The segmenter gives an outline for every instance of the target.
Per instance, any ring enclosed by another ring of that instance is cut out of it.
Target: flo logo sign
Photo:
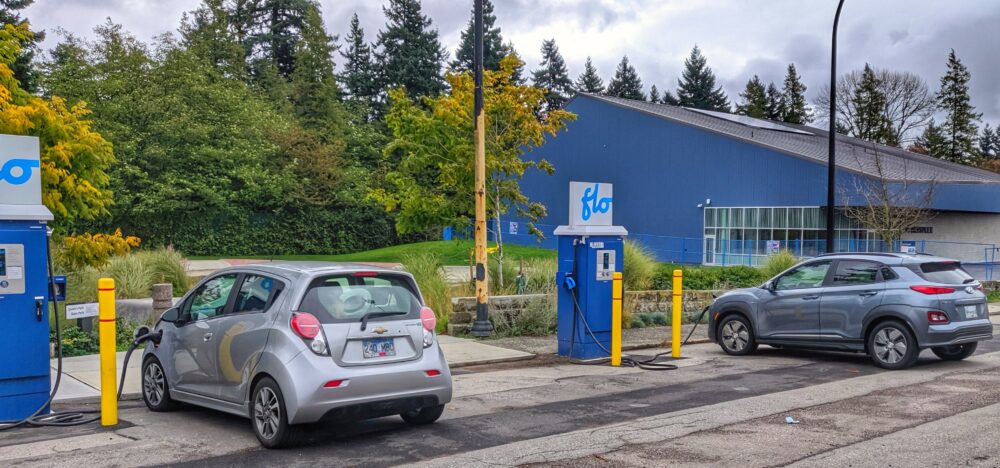
[[[32,178],[33,170],[39,168],[40,164],[38,160],[24,159],[8,159],[0,168],[0,182],[6,182],[12,185],[22,185],[28,182]]]
[[[0,135],[0,205],[41,205],[41,174],[39,158],[39,140],[34,137],[6,135]]]
[[[588,225],[595,226],[612,226],[613,190],[612,184],[587,182],[570,182],[570,216],[569,225],[574,226]]]

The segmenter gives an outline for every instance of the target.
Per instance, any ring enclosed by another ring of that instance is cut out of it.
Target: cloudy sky
[[[606,82],[623,55],[628,54],[645,84],[674,90],[684,59],[695,44],[700,46],[733,102],[751,75],[780,83],[787,63],[794,62],[809,88],[810,101],[828,80],[830,28],[837,1],[833,0],[493,0],[504,39],[511,40],[530,68],[538,65],[541,40],[554,37],[574,77],[582,71],[585,58],[591,56]],[[953,48],[972,73],[971,90],[974,105],[994,127],[1000,120],[1000,2],[994,0],[847,0],[841,18],[838,68],[843,71],[862,67],[867,62],[876,66],[915,72],[925,78],[932,90],[937,90],[949,49]],[[120,23],[143,40],[176,29],[183,12],[194,9],[201,0],[37,0],[24,14],[39,28],[52,30],[58,27],[79,35],[88,35],[93,27],[109,18]],[[345,33],[352,13],[357,12],[370,42],[383,25],[382,0],[321,0],[325,21],[332,35]],[[468,19],[473,0],[423,0],[423,8],[439,31],[444,45],[453,53]],[[52,46],[57,36],[51,32],[45,46]]]

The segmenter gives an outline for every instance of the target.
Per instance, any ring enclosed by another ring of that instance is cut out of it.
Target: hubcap
[[[882,362],[890,364],[894,364],[900,361],[906,353],[908,348],[908,344],[905,336],[899,329],[892,327],[888,327],[879,331],[876,335],[874,341],[874,348],[876,357]]]
[[[152,362],[147,366],[143,376],[143,391],[146,398],[149,403],[154,406],[159,405],[165,395],[165,381],[163,372],[158,363]]]
[[[276,395],[269,387],[261,387],[256,396],[254,404],[254,420],[257,431],[260,435],[266,439],[272,439],[278,429],[280,418],[280,405]]]
[[[749,334],[745,325],[737,320],[732,320],[723,325],[722,334],[723,344],[730,350],[736,352],[742,351],[748,343],[749,339]]]

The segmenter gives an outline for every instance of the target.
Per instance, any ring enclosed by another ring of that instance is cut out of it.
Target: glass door
[[[711,265],[716,263],[715,262],[716,236],[712,235],[706,235],[704,239],[703,264]]]

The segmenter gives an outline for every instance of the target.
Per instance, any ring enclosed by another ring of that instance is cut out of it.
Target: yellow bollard
[[[682,293],[682,278],[683,274],[681,269],[674,269],[673,274],[672,307],[672,347],[672,358],[681,358],[680,342],[681,338]]]
[[[101,397],[101,426],[112,426],[118,424],[116,393],[116,342],[115,281],[110,278],[100,278],[98,284],[99,322],[99,333]]]
[[[612,319],[611,342],[611,366],[620,366],[622,346],[621,340],[622,336],[622,311],[623,289],[623,279],[621,272],[613,272],[613,279],[612,302]]]

